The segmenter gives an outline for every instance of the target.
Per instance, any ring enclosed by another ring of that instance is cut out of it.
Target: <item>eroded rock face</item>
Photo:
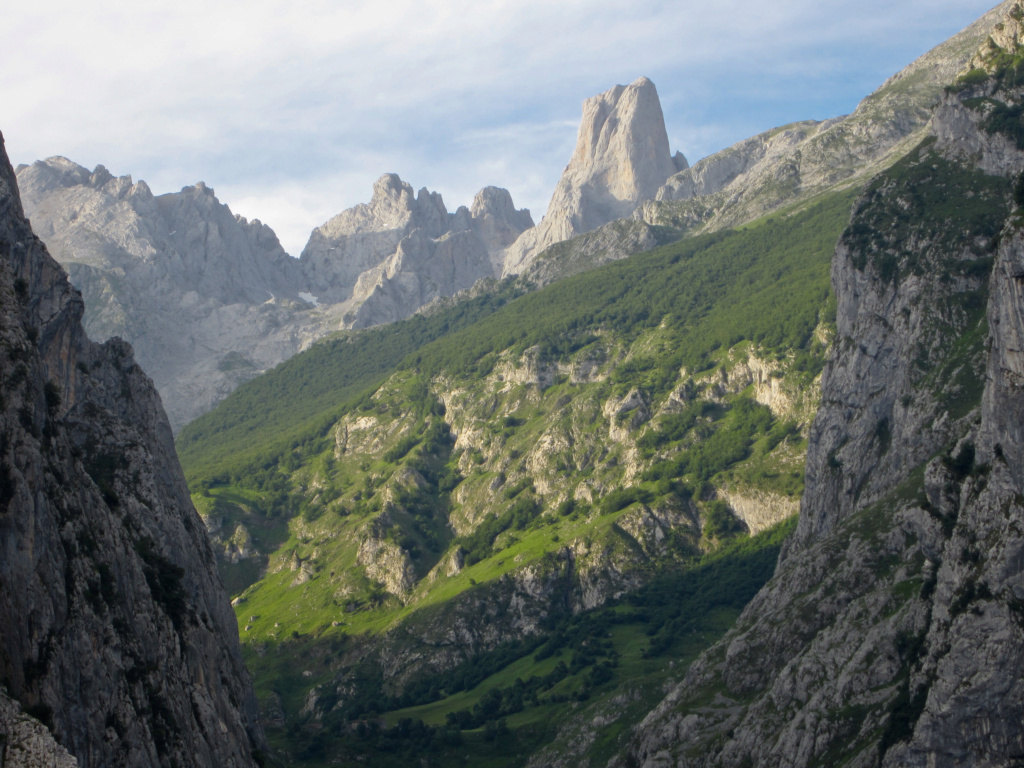
[[[157,384],[175,430],[213,406],[239,384],[294,355],[325,334],[343,327],[364,327],[403,319],[433,300],[452,295],[495,273],[494,256],[533,224],[528,211],[515,209],[508,191],[490,187],[477,194],[472,207],[449,215],[439,194],[422,190],[418,193],[392,173],[377,181],[371,202],[343,212],[314,231],[300,261],[287,255],[269,226],[234,215],[203,183],[155,198],[144,181],[134,183],[129,176],[115,177],[100,165],[93,172],[57,156],[17,170],[27,210],[39,233],[86,299],[85,330],[99,341],[118,336],[134,344],[140,362]]]
[[[504,275],[519,274],[536,286],[662,245],[693,231],[713,231],[741,225],[782,207],[871,178],[898,160],[925,137],[934,104],[941,98],[944,88],[977,54],[978,47],[992,34],[995,40],[1015,39],[1017,20],[995,29],[1007,16],[1008,1],[886,81],[876,92],[864,99],[853,114],[824,121],[803,121],[776,128],[740,142],[690,166],[677,152],[676,168],[654,193],[643,194],[612,219],[581,225],[576,211],[581,199],[589,203],[592,189],[573,165],[601,144],[590,137],[600,134],[590,122],[604,115],[597,109],[587,109],[576,154],[561,181],[543,222],[507,250]],[[587,210],[605,210],[599,203]],[[568,210],[569,215],[551,215]]]
[[[1019,103],[1021,92],[999,88],[994,80],[946,96],[935,118],[933,139],[868,188],[837,251],[833,268],[839,338],[823,379],[822,405],[811,431],[806,488],[797,535],[785,552],[774,580],[749,605],[733,630],[690,668],[684,680],[638,728],[626,764],[645,766],[813,765],[904,766],[1011,765],[1024,747],[1024,621],[1022,617],[1024,530],[1024,378],[1020,352],[1024,335],[1024,239],[1018,213],[1010,211],[1010,184],[1024,169],[1024,156],[1006,136],[982,128],[993,102]],[[962,202],[956,215],[931,210],[911,193],[928,187]],[[1024,16],[1020,2],[1002,8],[1012,20]]]
[[[470,225],[493,259],[498,259],[504,249],[511,245],[521,234],[535,225],[527,209],[516,210],[510,194],[507,190],[491,186],[483,189],[475,196],[470,211]],[[493,272],[497,275],[501,273],[501,264],[498,260],[493,266]]]
[[[369,204],[361,204],[340,213],[313,231],[301,257],[303,267],[311,283],[317,286],[319,300],[337,303],[350,298],[360,274],[382,263],[395,252],[402,239],[416,229],[421,229],[429,237],[438,237],[447,230],[448,215],[440,196],[423,189],[416,196],[409,184],[404,182],[395,174],[384,174],[374,185],[372,198]]]
[[[24,219],[13,170],[4,156],[0,165],[0,512],[0,623],[0,672],[10,696],[27,711],[42,716],[56,740],[83,766],[147,765],[250,766],[262,741],[255,701],[239,650],[236,625],[201,522],[192,505],[176,457],[169,426],[152,383],[133,360],[131,347],[118,339],[99,345],[88,340],[82,327],[83,300]]]
[[[725,488],[718,491],[719,497],[726,502],[735,515],[742,521],[751,534],[756,534],[772,526],[797,514],[799,510],[799,503],[779,494],[756,490],[744,491]]]
[[[394,174],[385,174],[375,184],[371,202],[348,209],[314,230],[300,258],[308,280],[322,302],[350,302],[356,307],[369,304],[358,324],[362,326],[390,321],[390,315],[408,316],[425,303],[438,296],[449,296],[472,285],[478,277],[494,275],[489,253],[500,250],[533,225],[528,210],[516,210],[507,191],[489,186],[477,194],[471,211],[463,207],[449,214],[440,195],[424,188],[414,195],[412,187]],[[430,251],[417,261],[417,269],[428,268],[422,274],[409,268],[409,250]],[[447,244],[438,250],[426,243],[447,239]],[[423,282],[433,282],[433,288],[424,290]],[[405,263],[404,277],[395,279]],[[420,283],[413,288],[402,283]],[[404,243],[406,255],[399,254]]]
[[[447,233],[435,240],[418,229],[400,241],[395,252],[380,264],[361,273],[352,295],[358,306],[350,322],[352,328],[362,328],[399,321],[431,302],[469,288],[477,281],[494,276],[489,255],[481,240],[470,230]]]
[[[114,177],[100,165],[93,172],[57,156],[17,169],[27,215],[55,258],[63,264],[87,303],[84,324],[90,337],[101,341],[117,336],[133,343],[140,363],[157,384],[175,430],[210,407],[240,383],[291,356],[332,327],[331,316],[299,298],[306,289],[297,261],[284,252],[273,231],[262,223],[233,215],[202,182],[179,192],[154,197],[145,182],[133,183],[130,176]]]
[[[509,248],[505,256],[503,275],[521,274],[535,256],[553,244],[593,230],[612,221],[630,216],[641,201],[652,198],[667,178],[686,167],[685,157],[671,155],[663,115],[655,86],[649,79],[642,77],[627,86],[618,86],[585,102],[575,151],[553,194],[544,218],[538,226],[521,237]]]
[[[635,216],[649,223],[690,229],[700,225],[704,231],[732,227],[836,186],[871,177],[893,163],[925,137],[934,104],[941,98],[944,89],[977,55],[978,48],[993,32],[998,37],[1013,36],[1005,23],[1009,0],[896,74],[863,101],[851,115],[820,122],[806,121],[787,125],[746,140],[702,160],[668,179],[664,186],[636,212]]]
[[[78,761],[63,747],[57,743],[49,729],[35,718],[25,713],[17,702],[11,699],[0,689],[0,732],[4,737],[3,743],[0,747],[0,766],[7,768],[78,768]]]

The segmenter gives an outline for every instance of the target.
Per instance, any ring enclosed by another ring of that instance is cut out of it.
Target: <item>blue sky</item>
[[[368,200],[373,181],[387,171],[442,193],[450,211],[470,200],[485,184],[507,187],[518,207],[529,207],[538,221],[574,145],[582,100],[645,74],[659,87],[671,145],[693,161],[763,130],[793,121],[846,114],[888,77],[995,6],[993,0],[720,0],[716,2],[684,0],[394,0],[372,3],[354,0],[148,0],[130,5],[119,0],[13,0],[0,31],[0,126],[14,164],[59,154],[89,167],[102,163],[114,173],[146,180],[157,194],[203,180],[237,213],[262,220],[277,231],[288,251],[297,256],[311,229],[346,207]]]

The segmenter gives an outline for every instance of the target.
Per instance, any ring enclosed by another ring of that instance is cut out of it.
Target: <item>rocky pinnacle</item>
[[[682,154],[671,155],[662,109],[654,83],[644,76],[627,86],[620,85],[585,101],[575,151],[552,196],[546,215],[540,224],[520,237],[506,252],[503,275],[519,274],[533,258],[550,245],[631,215],[641,201],[652,198],[669,177],[688,166]]]

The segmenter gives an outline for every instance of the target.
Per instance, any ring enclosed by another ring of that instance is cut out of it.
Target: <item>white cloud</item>
[[[662,97],[670,135],[691,161],[760,130],[797,119],[828,117],[846,111],[889,75],[987,10],[987,0],[791,0],[787,2],[664,0],[444,0],[392,0],[385,6],[360,0],[148,0],[130,5],[117,1],[16,0],[0,32],[0,125],[15,163],[56,154],[148,180],[156,191],[170,191],[203,178],[236,210],[276,228],[291,252],[298,252],[307,231],[343,207],[368,198],[373,181],[383,172],[396,171],[413,184],[439,190],[452,210],[485,184],[504,186],[538,218],[572,149],[582,99],[645,74],[655,79]]]

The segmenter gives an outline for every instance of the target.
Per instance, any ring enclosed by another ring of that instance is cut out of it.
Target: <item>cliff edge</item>
[[[25,742],[12,729],[45,737],[17,708],[44,725],[80,766],[252,766],[262,742],[255,701],[239,650],[236,622],[220,580],[203,526],[191,503],[174,449],[170,428],[153,384],[135,363],[130,345],[116,338],[101,345],[89,341],[82,327],[83,300],[25,220],[13,169],[4,153],[0,160],[0,583],[0,679],[7,690],[3,719],[5,764],[20,765],[12,745]]]

